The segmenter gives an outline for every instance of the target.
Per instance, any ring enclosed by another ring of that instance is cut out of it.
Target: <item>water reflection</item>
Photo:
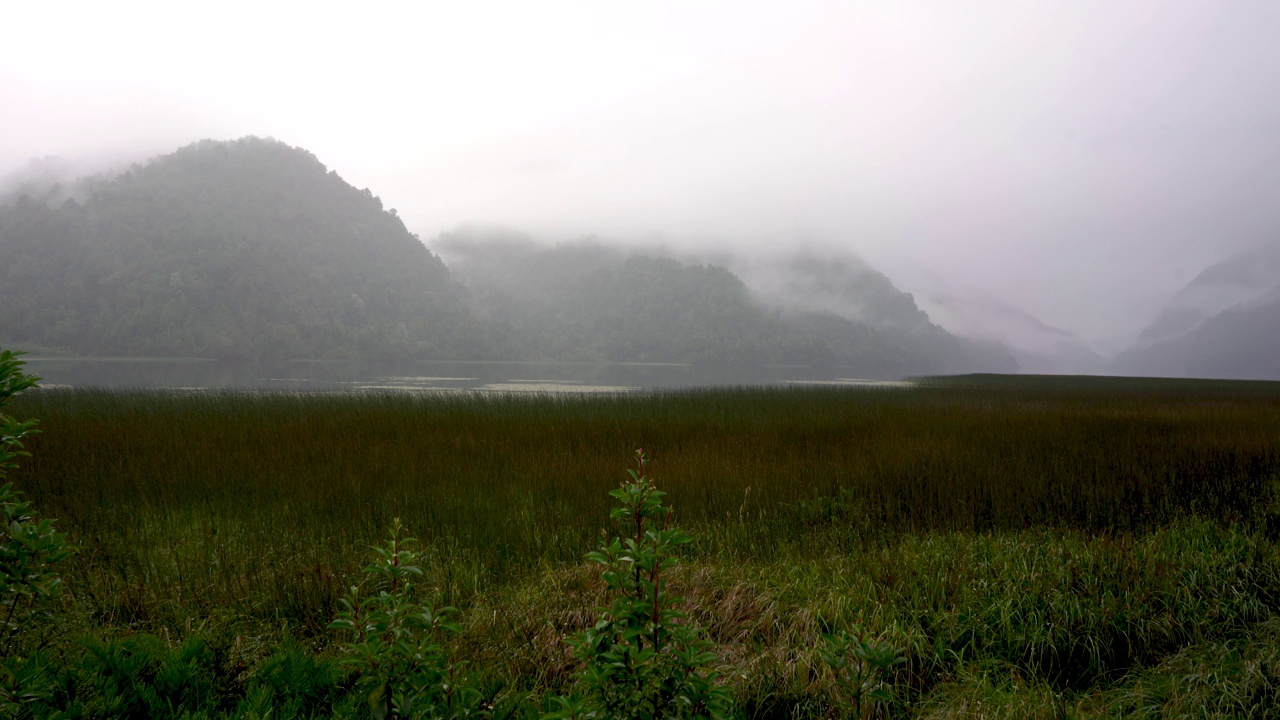
[[[846,367],[819,368],[790,366],[705,366],[676,364],[590,363],[444,362],[395,363],[360,361],[296,361],[262,362],[177,359],[45,358],[28,358],[28,370],[43,377],[45,386],[92,386],[116,388],[336,390],[397,390],[584,393],[595,392],[624,392],[646,389],[746,385],[848,385],[901,386],[898,378],[865,378]]]

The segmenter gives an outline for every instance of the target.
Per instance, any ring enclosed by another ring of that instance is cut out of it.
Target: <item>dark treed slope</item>
[[[801,249],[785,255],[759,258],[750,263],[738,258],[732,265],[764,304],[780,309],[789,322],[812,332],[821,328],[820,336],[805,338],[804,342],[811,347],[816,340],[829,346],[824,352],[862,364],[872,362],[869,352],[884,360],[887,351],[901,357],[913,367],[936,368],[919,372],[957,372],[966,371],[1015,372],[1019,366],[1007,348],[996,342],[955,336],[933,322],[911,294],[902,291],[885,275],[848,250]]]
[[[1015,357],[1020,372],[1043,374],[1088,374],[1103,370],[1107,360],[1076,334],[1048,324],[1019,306],[979,288],[954,286],[921,266],[904,265],[897,269],[895,280],[910,288],[914,299],[933,322],[959,337],[978,339],[1005,346]]]
[[[610,248],[588,241],[545,247],[516,232],[471,228],[448,233],[435,242],[468,290],[478,315],[505,328],[529,356],[547,358],[734,363],[793,363],[841,366],[858,373],[887,376],[920,373],[1016,370],[1013,360],[1002,350],[955,338],[929,322],[908,297],[886,281],[866,286],[860,273],[840,272],[840,267],[797,256],[787,276],[818,294],[843,298],[843,308],[871,314],[872,322],[831,310],[796,309],[761,300],[738,276],[719,265],[680,261],[657,253]]]
[[[1270,379],[1280,379],[1280,243],[1237,256],[1208,268],[1177,294],[1158,318],[1143,332],[1135,346],[1116,358],[1114,366],[1115,371],[1133,374]]]
[[[28,192],[0,208],[0,341],[17,346],[63,347],[84,354],[283,358],[331,357],[813,364],[845,368],[852,373],[883,376],[972,371],[1013,371],[1016,366],[1008,353],[954,337],[932,323],[913,300],[864,263],[797,254],[771,266],[781,279],[780,297],[802,300],[799,305],[768,297],[723,266],[581,242],[548,249],[512,233],[470,230],[447,234],[439,240],[463,284],[369,190],[355,190],[306,151],[271,140],[248,138],[232,142],[202,141],[116,176],[47,191]]]
[[[813,250],[800,250],[784,255],[766,256],[749,261],[742,258],[731,258],[726,261],[766,304],[793,311],[825,313],[850,319],[872,327],[906,332],[927,332],[933,326],[928,315],[920,309],[911,295],[900,290],[883,274],[858,257],[845,252]]]
[[[25,196],[0,210],[0,337],[9,342],[58,346],[89,354],[213,356],[218,357],[472,357],[483,351],[446,267],[369,191],[354,189],[309,153],[272,140],[248,138],[232,142],[202,141],[96,184],[84,202],[65,201],[55,207]]]

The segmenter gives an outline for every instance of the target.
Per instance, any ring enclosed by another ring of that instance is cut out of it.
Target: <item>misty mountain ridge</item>
[[[850,259],[837,263],[800,255],[780,265],[785,292],[809,308],[770,306],[724,265],[583,241],[547,249],[515,233],[460,231],[445,234],[435,243],[458,268],[454,273],[369,191],[353,188],[306,150],[254,137],[229,142],[201,141],[109,177],[94,178],[83,198],[23,194],[0,210],[0,279],[7,299],[0,311],[0,337],[8,343],[63,347],[82,354],[272,358],[341,357],[444,359],[514,359],[821,364],[873,375],[1015,369],[1011,358],[998,348],[957,339],[936,326],[881,275]]]
[[[730,362],[743,357],[762,362],[846,366],[871,374],[956,371],[961,367],[1011,371],[1016,367],[1008,353],[995,344],[958,339],[929,321],[908,296],[855,256],[803,249],[770,257],[741,256],[725,251],[702,254],[680,253],[661,246],[606,244],[594,237],[552,244],[504,228],[469,226],[445,234],[432,243],[469,292],[477,316],[509,326],[531,352],[554,356],[566,349],[552,343],[567,343],[601,359],[663,359],[645,348],[683,348],[682,355],[704,362]]]
[[[1024,309],[990,293],[978,289],[956,286],[918,265],[899,263],[889,271],[897,284],[908,290],[918,306],[932,321],[956,336],[1003,345],[1016,358],[1020,372],[1051,374],[1086,374],[1101,371],[1105,366],[1107,358],[1089,343],[1074,333],[1048,324]]]
[[[10,184],[0,208],[0,338],[8,344],[67,348],[79,354],[272,358],[474,359],[804,364],[875,376],[982,371],[1072,372],[1263,377],[1279,377],[1280,246],[1270,246],[1211,265],[1179,292],[1129,351],[1109,363],[1079,338],[985,292],[957,290],[934,277],[889,276],[849,251],[802,244],[770,253],[694,252],[655,245],[622,245],[588,237],[552,246],[515,231],[473,225],[442,234],[428,248],[369,190],[355,189],[308,152],[276,141],[250,137],[230,142],[202,141],[114,174],[67,180],[75,165],[49,158],[34,163]]]
[[[1147,346],[1191,332],[1202,322],[1232,307],[1261,299],[1280,286],[1280,242],[1235,256],[1205,269],[1173,297],[1155,320],[1142,331],[1134,345],[1140,347]]]
[[[1172,298],[1166,307],[1140,335],[1134,346],[1117,356],[1111,366],[1113,372],[1143,372],[1156,375],[1280,379],[1280,242],[1231,257],[1204,270]]]
[[[96,186],[107,179],[119,174],[124,170],[89,172],[85,166],[60,157],[50,156],[32,159],[23,166],[0,178],[0,207],[11,206],[24,196],[29,200],[54,207],[68,200],[82,202],[90,196]]]
[[[764,304],[792,312],[829,314],[876,328],[910,333],[929,332],[938,329],[929,316],[918,307],[913,297],[896,287],[886,276],[852,253],[832,249],[801,246],[793,251],[747,256],[730,256],[726,264],[742,278]]]
[[[1207,267],[1170,299],[1158,316],[1120,351],[1102,352],[1073,333],[1047,324],[1023,310],[980,290],[955,288],[931,273],[914,267],[894,268],[893,276],[902,286],[913,290],[916,301],[932,320],[957,336],[990,340],[1004,344],[1016,357],[1021,373],[1071,373],[1280,379],[1280,243],[1261,246]]]
[[[418,352],[429,356],[478,351],[480,341],[469,328],[458,290],[445,267],[370,191],[355,189],[305,151],[271,140],[247,138],[230,142],[202,141],[97,182],[83,203],[69,198],[55,207],[25,195],[0,212],[0,282],[7,300],[0,308],[0,336],[10,341],[69,348],[81,354],[234,357],[318,357],[391,356]]]
[[[889,278],[849,251],[800,243],[793,249],[782,252],[744,254],[728,250],[680,251],[665,243],[611,242],[592,235],[559,242],[536,241],[531,235],[499,226],[471,224],[441,235],[429,244],[468,287],[490,290],[499,288],[528,290],[532,284],[547,290],[571,281],[574,273],[599,270],[638,256],[675,260],[684,265],[705,265],[723,268],[739,278],[759,305],[792,314],[815,313],[832,315],[880,329],[908,332],[923,332],[939,329],[909,294],[898,289]]]

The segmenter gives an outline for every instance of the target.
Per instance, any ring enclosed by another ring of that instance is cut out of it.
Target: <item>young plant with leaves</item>
[[[683,599],[670,593],[665,574],[676,562],[675,551],[692,540],[687,532],[672,526],[673,510],[662,502],[666,494],[657,489],[647,473],[647,459],[642,450],[635,451],[636,469],[628,469],[628,478],[611,494],[618,502],[610,517],[623,523],[627,536],[612,538],[586,558],[603,566],[603,578],[613,599],[609,608],[598,608],[599,620],[571,641],[576,657],[583,662],[572,695],[552,698],[555,708],[543,720],[697,718],[725,718],[730,710],[729,693],[706,668],[716,659],[711,642],[701,637],[701,629],[686,622],[686,614],[679,609]]]
[[[372,547],[378,558],[365,569],[366,577],[376,585],[374,593],[360,597],[360,588],[352,586],[349,597],[342,599],[343,610],[329,628],[350,633],[354,639],[342,644],[344,665],[360,671],[358,686],[366,695],[374,718],[463,718],[485,716],[482,693],[461,674],[462,665],[451,660],[443,641],[444,633],[459,633],[461,628],[447,619],[457,611],[451,607],[439,607],[417,599],[414,579],[422,577],[422,569],[415,564],[419,555],[406,547],[415,541],[396,517],[386,545]]]
[[[821,635],[822,645],[818,650],[821,659],[835,673],[835,686],[830,696],[830,714],[834,717],[862,718],[871,716],[877,706],[888,706],[894,699],[887,676],[894,666],[906,663],[906,658],[894,644],[879,641],[870,635],[858,624],[851,629]]]
[[[36,679],[23,662],[22,640],[33,637],[63,583],[55,567],[75,550],[49,519],[35,520],[30,503],[22,500],[22,493],[6,481],[0,487],[0,659],[0,710],[17,712],[19,704],[39,697],[32,684]],[[3,408],[10,399],[36,386],[40,378],[24,374],[21,353],[0,350],[0,481],[4,480],[8,470],[15,469],[17,458],[30,455],[24,450],[23,439],[35,433],[36,420],[19,421],[3,413]]]

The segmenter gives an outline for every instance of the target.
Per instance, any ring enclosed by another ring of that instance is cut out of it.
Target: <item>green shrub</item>
[[[343,644],[343,664],[360,672],[358,688],[366,695],[374,718],[460,718],[484,716],[481,693],[462,676],[462,665],[451,660],[443,644],[443,633],[459,633],[461,628],[447,619],[457,611],[451,607],[438,607],[416,598],[414,579],[423,575],[415,553],[406,547],[416,541],[408,536],[399,518],[395,519],[386,547],[374,547],[377,557],[374,563],[365,568],[366,578],[375,584],[374,593],[361,597],[359,587],[352,587],[349,596],[341,601],[343,608],[330,628],[350,633],[354,639]]]
[[[674,550],[692,541],[689,533],[672,526],[673,510],[662,503],[666,493],[657,490],[646,471],[647,460],[642,450],[636,450],[636,469],[628,471],[629,479],[609,494],[617,500],[610,517],[621,521],[628,532],[628,538],[613,537],[586,558],[604,567],[602,575],[613,601],[609,608],[598,608],[598,622],[572,640],[575,655],[583,664],[572,695],[552,698],[556,708],[544,720],[659,718],[727,718],[730,706],[729,692],[718,684],[716,675],[705,668],[716,659],[711,642],[701,637],[701,629],[686,622],[686,614],[678,608],[684,600],[671,594],[664,584],[663,572],[675,564]]]
[[[894,644],[879,641],[870,635],[859,625],[851,629],[821,635],[822,645],[819,649],[819,657],[835,674],[835,688],[831,694],[830,707],[842,717],[860,718],[870,714],[877,705],[888,705],[894,698],[886,676],[894,666],[906,663],[906,658]]]
[[[0,659],[0,708],[7,715],[17,715],[23,705],[36,701],[45,695],[37,666],[24,662],[24,641],[32,638],[61,587],[62,580],[54,567],[74,552],[64,535],[56,532],[52,519],[35,520],[29,502],[22,501],[22,494],[10,482],[0,483]],[[35,420],[19,421],[0,411],[0,480],[4,480],[7,471],[16,467],[16,459],[27,455],[22,440],[35,432]],[[39,378],[23,374],[20,353],[0,350],[0,410],[12,398],[36,386]]]

